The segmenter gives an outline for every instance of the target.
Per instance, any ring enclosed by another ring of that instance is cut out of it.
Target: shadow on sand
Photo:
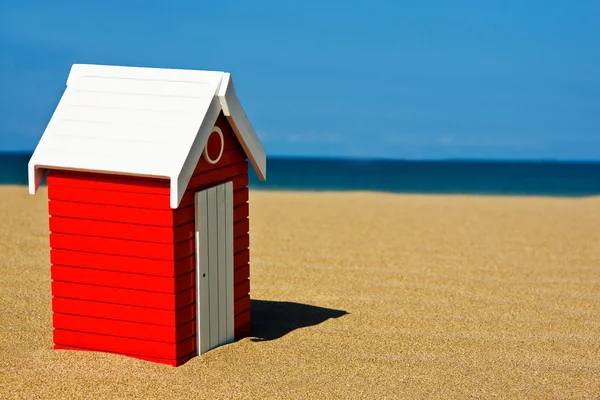
[[[317,325],[331,318],[338,318],[349,313],[344,311],[291,302],[272,301],[262,300],[251,300],[251,334],[254,338],[253,341],[267,341],[277,339],[296,329]]]

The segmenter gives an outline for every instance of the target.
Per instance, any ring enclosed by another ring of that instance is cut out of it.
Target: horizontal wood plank
[[[154,259],[175,261],[193,254],[194,250],[194,241],[193,239],[182,242],[175,245],[128,240],[93,237],[56,233],[50,233],[50,246],[54,249],[72,250],[95,253]]]
[[[155,292],[140,290],[126,289],[118,287],[100,286],[88,284],[76,283],[68,281],[58,281],[56,280],[51,283],[52,289],[52,295],[56,297],[93,301],[117,304],[137,306],[169,310],[173,311],[189,305],[195,302],[195,292],[194,287],[176,294]]]
[[[237,284],[247,279],[249,279],[250,275],[250,271],[249,266],[250,265],[246,264],[241,267],[234,270],[234,284]]]
[[[59,297],[53,297],[52,302],[52,312],[59,313],[117,320],[175,327],[195,319],[195,304],[183,308],[176,311],[155,309],[151,308],[115,304],[63,298]]]
[[[240,204],[234,207],[234,222],[236,222],[246,218],[248,218],[249,211],[249,207],[248,203],[240,203]],[[192,215],[187,223],[195,221],[194,220],[194,216]]]
[[[119,256],[59,249],[54,248],[50,250],[50,259],[52,264],[59,265],[113,271],[125,272],[129,273],[170,277],[179,276],[194,270],[195,266],[195,259],[193,255],[187,257],[176,261],[162,260],[134,257]]]
[[[238,221],[234,223],[234,238],[236,238],[244,235],[249,233],[249,220],[250,219],[246,218]]]
[[[234,222],[236,222],[249,217],[249,203],[243,203],[234,207]]]
[[[53,315],[53,327],[56,329],[75,331],[130,338],[175,344],[194,336],[195,334],[196,325],[194,320],[185,323],[179,327],[170,327],[153,325],[131,322],[74,315],[55,313]]]
[[[180,205],[179,209],[173,210],[173,225],[176,226],[189,222],[193,222],[195,217],[195,209],[193,204],[184,207]]]
[[[234,192],[244,188],[247,188],[249,180],[247,171],[245,173],[235,176],[228,180],[231,180],[233,187]],[[226,182],[221,182],[224,183]]]
[[[215,168],[205,171],[198,172],[193,175],[188,185],[188,188],[196,187],[211,184],[225,180],[228,180],[235,176],[242,174],[247,173],[248,169],[247,161],[244,159],[232,164],[223,164],[219,163],[215,165]]]
[[[191,222],[174,227],[162,227],[125,223],[109,222],[74,218],[56,217],[50,217],[49,222],[50,231],[54,233],[59,233],[107,238],[131,240],[169,244],[173,244],[194,238],[195,232],[194,222]]]
[[[56,170],[50,170],[46,177],[46,181],[49,186],[56,186],[82,188],[101,190],[116,191],[138,193],[148,193],[169,195],[170,191],[170,184],[169,179],[138,177],[88,172]]]
[[[76,218],[88,220],[94,220],[112,222],[116,222],[157,226],[172,227],[186,222],[193,221],[194,216],[193,207],[189,207],[175,210],[157,210],[141,208],[81,203],[68,201],[50,200],[48,207],[50,216]]]
[[[236,317],[240,314],[250,309],[250,296],[248,295],[234,301],[234,314]]]
[[[194,270],[175,278],[135,274],[94,269],[52,265],[51,268],[51,278],[56,281],[76,283],[126,289],[133,289],[131,295],[134,296],[137,291],[145,291],[169,294],[174,294],[182,292],[193,287],[195,283]]]
[[[236,206],[245,203],[249,201],[249,189],[246,187],[242,187],[242,188],[235,190],[233,194],[234,198],[233,197],[233,202],[234,206]]]
[[[227,177],[223,179],[212,182],[207,183],[201,186],[193,187],[188,185],[188,187],[180,203],[179,207],[185,207],[190,206],[194,204],[195,193],[202,190],[230,181],[232,182],[233,188],[234,191],[248,187],[248,173],[243,173],[243,174],[231,177]]]
[[[249,248],[249,243],[250,239],[248,234],[242,236],[234,238],[234,253],[236,253]]]
[[[192,175],[196,175],[208,172],[215,169],[220,168],[242,162],[245,162],[247,158],[244,151],[241,147],[235,147],[226,150],[224,149],[223,153],[218,163],[214,164],[210,164],[202,157],[199,161]]]
[[[250,291],[250,281],[247,279],[243,281],[234,285],[234,299],[237,300],[244,297],[248,295]]]
[[[190,180],[187,190],[196,192],[197,191],[223,183],[231,180],[233,184],[233,191],[247,186],[247,162],[242,162],[222,168],[220,168],[194,176]]]
[[[244,249],[234,254],[234,269],[236,270],[249,263],[250,255],[249,249]]]
[[[48,196],[50,200],[57,200],[82,203],[119,206],[132,207],[147,209],[171,210],[170,203],[170,196],[161,194],[136,193],[98,190],[93,189],[55,186],[50,185],[48,188]]]
[[[250,322],[250,310],[248,309],[243,312],[235,316],[235,318],[234,325],[236,330]]]

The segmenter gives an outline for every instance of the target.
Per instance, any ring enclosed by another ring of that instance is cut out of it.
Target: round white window
[[[216,164],[220,159],[223,153],[224,147],[224,141],[223,134],[220,128],[216,126],[214,126],[210,134],[203,152],[203,155],[206,161],[210,164]]]

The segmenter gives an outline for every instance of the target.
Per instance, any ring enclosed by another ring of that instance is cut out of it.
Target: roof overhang
[[[67,80],[67,87],[28,165],[29,191],[32,195],[38,190],[47,169],[62,169],[171,179],[171,208],[178,207],[220,112],[226,116],[259,179],[266,180],[266,153],[236,94],[230,74],[225,72],[128,67],[74,64]],[[172,125],[176,126],[180,135],[178,140],[165,144],[165,129]],[[172,150],[161,165],[152,155],[163,150],[157,140],[163,142],[162,146]],[[129,123],[132,127],[119,136],[119,126],[115,121]],[[94,106],[98,112],[87,120],[80,115],[94,111]],[[153,117],[151,123],[143,118],[149,115]],[[144,148],[150,151],[144,159]],[[179,101],[186,112],[177,107]],[[102,155],[101,148],[109,153]],[[152,105],[146,115],[148,104]]]

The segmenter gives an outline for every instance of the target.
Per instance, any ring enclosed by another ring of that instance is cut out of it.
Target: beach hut
[[[54,348],[110,352],[178,366],[194,356],[248,335],[250,325],[248,163],[262,181],[266,179],[266,154],[236,95],[230,74],[224,72],[90,65],[72,65],[63,95],[28,164],[29,190],[33,195],[45,177],[48,188]]]

